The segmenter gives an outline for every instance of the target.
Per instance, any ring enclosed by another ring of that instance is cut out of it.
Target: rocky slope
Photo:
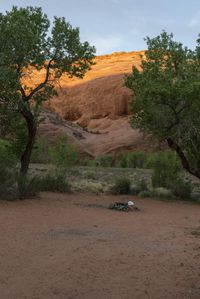
[[[111,129],[109,131],[102,133],[92,133],[73,122],[67,121],[55,113],[45,110],[41,115],[43,120],[40,124],[38,132],[39,137],[47,139],[51,144],[55,144],[60,137],[67,136],[69,142],[76,145],[82,155],[86,155],[92,157],[97,157],[108,153],[112,154],[116,154],[120,152],[128,151],[133,150],[139,150],[152,151],[160,146],[156,145],[155,147],[155,143],[152,139],[142,135],[137,130],[133,130],[130,126],[126,118],[120,118],[114,121],[110,121],[108,118],[104,120],[106,127]],[[99,119],[100,123],[103,119]]]

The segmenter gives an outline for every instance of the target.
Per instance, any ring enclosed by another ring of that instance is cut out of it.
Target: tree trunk
[[[26,147],[21,157],[21,165],[20,172],[22,175],[26,175],[29,167],[30,161],[34,143],[37,130],[36,124],[35,123],[33,114],[29,111],[24,109],[21,113],[24,117],[26,121],[28,133],[28,137]]]
[[[167,141],[168,145],[171,149],[175,150],[181,161],[183,168],[188,172],[194,176],[200,179],[200,169],[196,168],[192,168],[189,162],[180,146],[170,138],[168,138]]]

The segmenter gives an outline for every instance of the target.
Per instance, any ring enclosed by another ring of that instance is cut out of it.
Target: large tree
[[[1,121],[5,120],[6,116],[21,115],[24,120],[27,127],[27,138],[25,148],[21,157],[21,173],[26,174],[28,169],[37,129],[39,112],[43,101],[47,100],[55,94],[57,82],[64,72],[70,77],[74,76],[82,78],[93,63],[95,48],[90,46],[88,42],[81,43],[78,28],[74,28],[63,18],[55,17],[52,27],[45,13],[43,13],[41,8],[34,7],[21,8],[13,7],[11,11],[4,14],[0,14],[0,113]],[[43,76],[36,77],[39,73],[43,74]],[[39,83],[38,78],[42,78]]]
[[[158,36],[152,39],[147,36],[146,40],[148,48],[143,57],[140,69],[133,67],[133,73],[125,78],[125,84],[133,91],[132,108],[133,116],[132,121],[132,125],[144,132],[150,134],[161,141],[166,141],[169,147],[174,150],[180,158],[183,166],[188,172],[200,179],[200,38],[197,42],[196,49],[192,51],[182,45],[181,43],[174,41],[172,34],[168,35],[165,31]]]

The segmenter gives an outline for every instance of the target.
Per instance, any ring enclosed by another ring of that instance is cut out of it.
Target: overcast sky
[[[10,10],[13,5],[20,6],[42,6],[44,11],[51,19],[55,16],[63,16],[75,27],[80,27],[81,39],[88,41],[97,48],[97,54],[102,54],[111,53],[117,51],[128,51],[141,50],[146,48],[144,37],[149,36],[153,37],[165,30],[170,33],[174,33],[175,39],[190,47],[194,47],[197,37],[200,32],[200,0],[108,0],[17,0],[0,0],[0,9],[2,13],[6,10]]]

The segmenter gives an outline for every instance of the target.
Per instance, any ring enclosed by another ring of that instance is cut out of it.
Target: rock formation
[[[139,66],[143,52],[132,52],[128,53],[122,52],[97,57],[95,61],[96,63],[83,79],[71,78],[63,76],[57,89],[58,93],[53,99],[45,104],[44,106],[64,119],[60,124],[55,124],[55,118],[57,117],[50,113],[45,112],[45,122],[41,124],[39,133],[52,140],[62,133],[68,135],[71,142],[76,144],[80,150],[85,152],[95,157],[104,154],[111,153],[115,153],[126,150],[151,150],[155,148],[155,143],[146,138],[137,130],[132,129],[129,123],[130,115],[130,107],[131,93],[124,85],[124,78],[125,74],[130,73],[133,65]]]

